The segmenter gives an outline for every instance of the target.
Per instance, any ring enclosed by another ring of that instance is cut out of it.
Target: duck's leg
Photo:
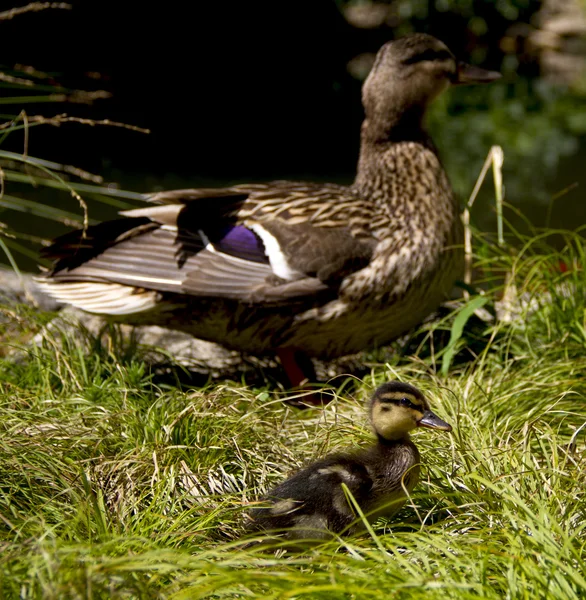
[[[316,373],[312,361],[304,352],[290,348],[278,348],[277,354],[293,390],[311,390],[311,384],[316,381]],[[325,403],[322,394],[316,391],[298,399],[299,404],[321,405]]]
[[[315,381],[316,375],[311,361],[307,355],[301,351],[290,348],[278,348],[277,354],[286,373],[290,383],[293,388],[301,388],[312,381]]]

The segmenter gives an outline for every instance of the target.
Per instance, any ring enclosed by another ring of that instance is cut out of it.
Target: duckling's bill
[[[423,416],[417,423],[417,427],[424,427],[432,429],[436,429],[448,432],[452,430],[452,426],[447,423],[438,417],[436,414],[429,410],[425,410]]]

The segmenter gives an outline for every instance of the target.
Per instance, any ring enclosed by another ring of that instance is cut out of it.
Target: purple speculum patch
[[[264,246],[261,240],[254,232],[242,225],[231,226],[217,232],[210,240],[216,249],[227,254],[251,261],[255,262],[268,264],[269,260],[265,253]]]

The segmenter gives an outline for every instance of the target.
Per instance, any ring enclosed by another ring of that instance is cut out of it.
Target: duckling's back
[[[410,493],[418,479],[419,454],[414,444],[408,440],[381,445],[351,454],[329,456],[303,469],[273,489],[263,500],[264,506],[251,509],[249,529],[285,533],[288,539],[328,539],[333,535],[347,531],[354,524],[361,529],[359,518],[354,508],[353,500],[359,505],[369,521],[394,514],[405,502],[405,489]]]
[[[339,533],[352,524],[356,518],[341,484],[345,484],[352,495],[359,503],[364,502],[372,487],[372,480],[366,466],[353,457],[341,455],[332,455],[314,463],[289,478],[272,490],[263,500],[264,506],[250,510],[250,529],[285,533],[288,539],[328,539],[332,533]]]

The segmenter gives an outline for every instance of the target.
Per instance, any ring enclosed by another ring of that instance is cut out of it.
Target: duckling
[[[369,405],[370,419],[377,441],[370,447],[356,451],[330,455],[306,467],[273,489],[264,499],[266,506],[255,508],[249,512],[249,530],[278,532],[288,540],[326,540],[337,534],[354,532],[362,527],[342,487],[344,483],[368,520],[372,521],[381,516],[390,516],[399,510],[419,480],[420,456],[408,433],[417,427],[422,427],[451,432],[452,427],[431,411],[427,399],[416,387],[402,382],[390,382],[382,385],[374,392]]]
[[[362,99],[365,110],[357,175],[352,185],[282,181],[237,185],[216,189],[190,189],[161,192],[147,198],[158,205],[121,212],[123,217],[62,236],[43,252],[54,264],[38,283],[49,296],[84,310],[133,323],[167,326],[248,354],[277,353],[294,387],[314,377],[307,356],[329,359],[384,345],[418,324],[444,300],[463,269],[462,228],[458,205],[434,146],[422,123],[429,104],[452,84],[493,82],[500,74],[458,62],[444,43],[427,34],[415,34],[384,44],[363,87]]]

